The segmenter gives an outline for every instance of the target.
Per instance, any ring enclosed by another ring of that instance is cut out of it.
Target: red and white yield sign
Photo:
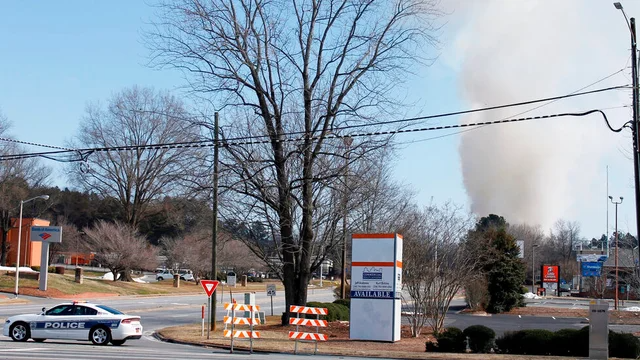
[[[219,281],[213,280],[201,280],[200,282],[206,293],[208,297],[211,297],[213,293],[216,289],[219,284]]]

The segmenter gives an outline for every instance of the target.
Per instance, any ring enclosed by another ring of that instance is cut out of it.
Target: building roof
[[[618,264],[618,268],[634,268],[636,261],[638,258],[638,246],[632,249],[628,248],[618,248],[619,257]],[[616,252],[614,247],[610,251],[609,256],[603,267],[615,267],[615,260]]]

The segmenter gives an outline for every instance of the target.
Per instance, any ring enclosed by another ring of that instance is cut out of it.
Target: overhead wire
[[[468,129],[461,130],[438,136],[417,140],[402,142],[399,143],[399,145],[407,145],[429,141],[457,135],[469,132],[480,129],[487,125],[484,125]],[[626,70],[629,59],[623,68],[608,75],[602,78],[580,88],[568,94],[571,95],[576,94],[599,83],[603,82],[616,75],[622,73]],[[509,116],[502,119],[505,119],[518,116],[537,110],[541,108],[552,104],[563,99],[554,99],[529,109]],[[618,108],[630,107],[628,104],[623,106],[604,108],[599,110],[606,110]]]
[[[605,114],[599,110],[591,110],[585,113],[567,113],[546,115],[534,117],[515,119],[503,119],[479,123],[459,124],[412,129],[366,132],[360,134],[336,135],[337,131],[347,129],[384,125],[405,122],[413,122],[423,120],[447,117],[519,106],[543,102],[547,103],[521,113],[529,112],[553,102],[568,98],[628,88],[628,84],[586,91],[578,90],[570,94],[520,102],[481,108],[416,117],[365,124],[354,125],[337,128],[325,138],[334,138],[366,136],[393,135],[414,132],[418,132],[483,126],[504,123],[534,120],[565,116],[583,116],[600,111],[611,130],[615,131],[609,124]],[[79,149],[72,149],[56,147],[59,151],[18,154],[4,155],[0,156],[0,161],[12,160],[36,157],[41,157],[62,162],[85,161],[89,155],[95,152],[158,149],[209,147],[214,145],[212,140],[172,143],[143,145],[133,145]],[[240,137],[225,139],[223,146],[261,144],[273,142],[267,135]],[[74,153],[80,158],[70,160],[57,159],[53,156]],[[305,138],[283,138],[275,141],[289,142],[301,140]],[[281,135],[283,136],[306,135],[306,132],[289,132]],[[587,85],[584,89],[593,85]],[[309,137],[315,139],[320,137]]]
[[[419,128],[369,132],[353,134],[348,135],[351,137],[363,137],[400,134],[418,132],[431,131],[480,126],[548,119],[560,117],[580,117],[598,113],[602,116],[606,124],[611,131],[620,132],[624,128],[628,126],[628,123],[617,129],[612,128],[606,115],[602,110],[596,109],[578,113],[562,113],[511,119],[504,119],[492,121],[446,125]],[[212,140],[208,143],[196,144],[178,144],[176,145],[160,144],[133,146],[96,148],[78,150],[87,156],[96,152],[123,151],[158,149],[173,149],[190,148],[211,147],[215,145]],[[264,144],[272,142],[272,140],[248,140],[244,141],[223,142],[222,146],[235,146]],[[24,154],[0,156],[0,160],[12,160],[30,157],[48,155],[48,153],[42,153],[38,154]],[[285,143],[301,141],[297,138],[285,138],[274,141]],[[342,138],[342,136],[335,134],[330,134],[324,138]],[[315,140],[320,139],[320,137],[311,137],[310,140]]]

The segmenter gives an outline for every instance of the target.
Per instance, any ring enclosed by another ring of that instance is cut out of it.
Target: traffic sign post
[[[200,282],[204,290],[208,297],[208,306],[207,329],[207,339],[211,338],[210,337],[210,332],[211,328],[210,323],[212,307],[211,302],[212,304],[212,296],[220,282],[216,280],[201,280]],[[212,310],[215,311],[215,309]]]
[[[271,300],[271,316],[273,316],[273,297],[276,296],[276,285],[274,284],[267,284],[266,288],[267,294],[267,296],[269,296]]]

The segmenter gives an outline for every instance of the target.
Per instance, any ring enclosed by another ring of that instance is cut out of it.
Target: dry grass
[[[180,281],[180,288],[173,287],[173,281],[168,280],[151,283],[143,283],[88,279],[83,279],[83,284],[76,284],[74,275],[68,272],[64,275],[52,273],[48,274],[48,286],[46,291],[40,291],[38,281],[31,279],[19,278],[19,294],[55,298],[71,298],[75,299],[97,297],[134,295],[160,295],[183,294],[193,294],[204,293],[202,286],[194,282]],[[14,293],[15,274],[3,272],[0,276],[0,292]],[[233,292],[266,291],[266,284],[275,282],[265,282],[263,283],[248,283],[246,287],[239,286],[231,288]],[[226,286],[218,288],[227,294],[230,288]],[[277,282],[277,290],[283,291],[282,283]]]

